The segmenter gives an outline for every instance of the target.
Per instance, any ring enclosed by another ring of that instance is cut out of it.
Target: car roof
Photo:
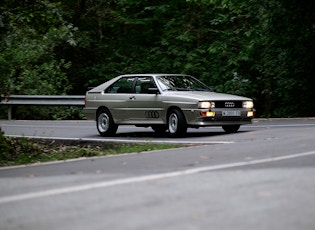
[[[120,77],[124,77],[139,76],[157,76],[155,77],[160,76],[188,76],[190,75],[182,74],[175,74],[159,73],[147,73],[143,74],[126,74],[118,76]]]
[[[156,73],[147,73],[143,74],[144,73],[140,74],[125,74],[117,76],[107,81],[100,85],[99,85],[88,91],[89,92],[93,93],[94,92],[98,92],[104,89],[104,87],[107,87],[114,82],[123,77],[143,77],[147,76],[154,77],[154,78],[160,76],[189,76],[191,75],[179,74],[174,74]]]

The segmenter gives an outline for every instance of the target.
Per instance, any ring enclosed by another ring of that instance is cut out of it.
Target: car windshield
[[[213,91],[204,84],[198,80],[190,76],[185,76],[181,75],[175,76],[177,75],[171,75],[167,76],[161,76],[157,77],[157,81],[163,91]]]

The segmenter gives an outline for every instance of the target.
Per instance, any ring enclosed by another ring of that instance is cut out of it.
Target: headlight
[[[251,109],[255,106],[254,105],[253,101],[244,101],[243,104],[243,108],[250,109]]]
[[[202,101],[198,103],[198,107],[202,109],[207,109],[214,108],[215,107],[215,103],[214,102],[206,101]]]

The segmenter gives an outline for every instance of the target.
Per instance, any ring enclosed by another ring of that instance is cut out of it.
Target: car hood
[[[222,93],[211,92],[199,91],[168,91],[163,93],[166,96],[175,96],[183,98],[188,98],[198,100],[200,101],[207,100],[223,101],[228,100],[243,100],[241,101],[248,100],[253,100],[251,99],[246,97],[235,95],[228,94]]]

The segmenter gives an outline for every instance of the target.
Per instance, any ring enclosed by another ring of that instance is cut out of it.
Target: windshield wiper
[[[165,89],[168,91],[190,91],[190,89],[183,88],[177,87],[171,87],[173,88],[169,88]]]
[[[197,88],[186,88],[176,87],[172,87],[174,88],[169,88],[166,90],[171,91],[212,91],[211,89]]]
[[[191,89],[187,88],[182,88],[178,87],[174,89],[177,91],[191,91]]]
[[[194,88],[193,91],[212,91],[210,89],[200,88]]]

